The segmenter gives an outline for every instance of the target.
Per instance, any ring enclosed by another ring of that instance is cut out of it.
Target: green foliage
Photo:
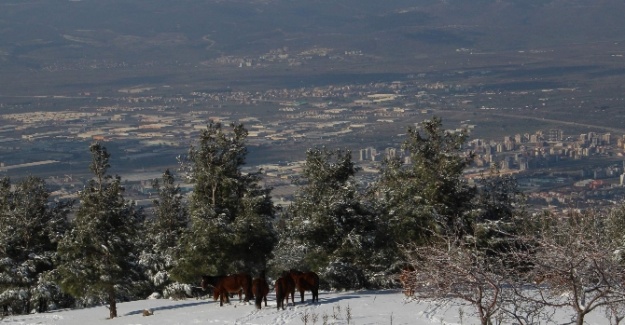
[[[130,291],[134,281],[138,278],[137,261],[139,251],[136,244],[139,240],[138,235],[143,233],[142,229],[143,217],[142,212],[132,203],[124,199],[120,176],[113,177],[107,173],[110,155],[102,145],[95,143],[90,148],[92,155],[91,171],[94,173],[94,177],[80,194],[80,205],[73,221],[73,228],[60,242],[58,249],[61,260],[58,270],[62,289],[76,297],[104,296],[110,306],[111,317],[116,317],[115,301],[117,292]]]
[[[476,180],[477,192],[474,198],[472,216],[473,239],[477,248],[484,251],[493,256],[500,256],[511,250],[517,249],[520,244],[516,239],[518,235],[522,233],[522,228],[529,225],[529,221],[524,209],[524,198],[514,177],[500,174],[498,170],[492,169],[489,175],[483,175]]]
[[[405,166],[397,157],[384,162],[380,179],[376,189],[381,214],[386,218],[389,225],[390,236],[400,243],[425,243],[433,233],[447,233],[461,236],[469,231],[470,222],[469,213],[472,208],[472,201],[476,190],[467,184],[462,172],[472,163],[473,155],[463,153],[462,146],[468,136],[464,133],[452,133],[443,129],[441,119],[435,118],[422,122],[419,128],[410,128],[402,148],[409,153],[410,163]]]
[[[296,224],[301,225],[300,237],[306,242],[314,246],[323,246],[325,251],[334,251],[341,246],[347,231],[351,230],[357,223],[361,222],[360,209],[353,177],[357,171],[351,159],[351,153],[338,150],[333,152],[323,148],[321,149],[311,149],[307,151],[306,163],[299,183],[302,187],[290,209]]]
[[[158,198],[154,200],[155,217],[148,230],[149,234],[155,239],[154,244],[157,251],[169,254],[169,250],[176,247],[180,237],[188,225],[189,218],[185,203],[182,196],[180,187],[175,184],[175,178],[168,169],[163,173],[161,181],[155,180],[152,187],[158,191]]]
[[[206,129],[201,132],[198,146],[190,149],[188,157],[189,165],[187,165],[189,178],[194,184],[194,189],[189,201],[190,227],[181,239],[182,251],[178,264],[172,271],[172,275],[176,280],[184,282],[197,281],[199,275],[206,273],[225,273],[245,270],[249,271],[262,269],[276,241],[271,222],[274,215],[274,209],[270,195],[270,189],[261,188],[258,184],[260,180],[260,172],[247,174],[241,172],[247,153],[245,142],[247,131],[242,124],[231,124],[231,132],[224,131],[221,124],[210,122]]]
[[[145,269],[146,274],[151,280],[156,290],[160,291],[169,284],[169,272],[173,267],[180,253],[179,241],[187,229],[189,222],[189,215],[180,187],[175,184],[175,178],[168,169],[163,174],[161,180],[154,180],[153,187],[157,192],[158,197],[153,201],[154,205],[154,218],[147,221],[146,227],[147,235],[145,241],[145,247],[141,255],[140,263]]]
[[[350,152],[339,150],[331,151],[325,148],[307,150],[307,158],[301,177],[297,182],[301,187],[283,219],[283,226],[280,230],[281,241],[277,248],[273,264],[276,269],[294,267],[319,271],[327,280],[336,279],[329,284],[334,287],[362,287],[366,285],[364,273],[373,264],[370,259],[376,247],[376,220],[370,208],[362,200],[363,198],[354,179],[357,169],[352,161]],[[348,271],[354,271],[363,275],[357,283],[345,283],[343,275]],[[286,260],[291,265],[283,265]]]
[[[489,175],[484,175],[476,180],[477,186],[477,193],[475,197],[474,217],[477,222],[494,221],[509,221],[524,209],[524,196],[518,187],[518,184],[513,176],[500,174],[498,170],[491,170]]]
[[[233,124],[225,131],[220,123],[210,122],[182,165],[195,188],[186,203],[169,169],[153,185],[159,196],[154,202],[154,218],[144,225],[142,211],[124,198],[120,177],[108,175],[110,154],[98,142],[90,147],[92,158],[90,169],[94,175],[80,194],[80,204],[69,231],[65,233],[70,203],[50,205],[43,180],[32,178],[13,186],[7,178],[0,180],[0,208],[2,227],[0,234],[1,271],[3,280],[17,261],[32,271],[27,279],[11,276],[11,283],[0,281],[0,288],[38,285],[50,292],[55,281],[68,293],[79,299],[99,297],[109,302],[113,318],[115,298],[123,295],[132,296],[145,275],[149,276],[155,289],[160,290],[172,280],[196,284],[200,274],[217,274],[244,271],[255,273],[266,268],[268,261],[275,272],[293,268],[313,270],[319,273],[326,285],[336,288],[358,288],[386,283],[378,275],[396,273],[404,259],[402,246],[431,244],[438,238],[471,244],[482,253],[492,257],[512,249],[518,244],[509,238],[520,231],[539,231],[548,224],[522,219],[522,197],[513,178],[493,173],[478,180],[476,188],[467,184],[463,172],[472,160],[472,154],[461,151],[467,134],[443,131],[441,119],[435,118],[409,131],[402,148],[409,153],[409,164],[392,157],[384,162],[379,180],[368,193],[354,179],[358,171],[348,150],[309,149],[301,177],[294,182],[300,187],[292,204],[275,223],[276,210],[271,200],[271,189],[260,187],[261,172],[244,173],[240,170],[245,163],[247,130],[240,124]],[[606,222],[612,238],[622,238],[623,213],[615,213]],[[53,270],[55,256],[47,251],[58,249],[60,265]],[[27,252],[40,251],[36,257],[37,265]],[[43,282],[38,284],[33,280],[39,273]]]
[[[190,173],[190,181],[195,184],[190,203],[190,211],[193,218],[214,218],[223,213],[228,219],[232,220],[238,212],[239,200],[245,188],[244,180],[240,168],[244,165],[247,152],[244,142],[247,136],[247,131],[242,124],[232,125],[232,134],[225,133],[220,123],[211,122],[201,134],[198,147],[192,147],[189,152],[189,159],[192,165]]]
[[[19,309],[13,312],[30,312],[31,302],[39,301],[41,291],[43,287],[48,287],[46,298],[55,300],[59,295],[54,294],[56,285],[45,280],[45,275],[53,270],[55,266],[57,243],[68,227],[67,217],[71,207],[71,202],[65,201],[54,203],[49,202],[49,193],[43,180],[36,177],[29,177],[13,185],[8,177],[0,179],[0,304],[11,304]],[[39,310],[45,310],[46,304],[38,306]],[[18,291],[23,292],[18,298]]]

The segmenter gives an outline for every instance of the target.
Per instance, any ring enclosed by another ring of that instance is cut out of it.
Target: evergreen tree
[[[397,157],[385,161],[379,182],[375,188],[381,213],[387,220],[391,237],[400,243],[425,243],[433,233],[460,235],[470,232],[472,202],[475,195],[475,188],[469,185],[463,177],[463,172],[473,160],[473,155],[463,153],[462,147],[467,137],[466,133],[456,133],[443,130],[441,118],[435,118],[422,122],[419,128],[408,128],[407,138],[401,147],[409,153],[411,164],[404,165]]]
[[[232,240],[234,253],[231,255],[235,258],[232,265],[238,265],[238,268],[252,272],[256,274],[267,268],[266,264],[277,241],[275,230],[273,226],[276,211],[270,195],[271,188],[263,188],[259,186],[260,178],[260,173],[245,174],[242,180],[245,185],[245,190],[243,196],[240,200],[240,211],[237,217],[234,219],[233,226],[234,231]]]
[[[606,232],[606,237],[616,245],[619,248],[614,252],[616,260],[617,258],[621,264],[625,265],[625,202],[620,202],[620,204],[609,209],[606,218],[605,222]]]
[[[479,223],[503,221],[511,221],[517,214],[521,213],[524,206],[524,197],[515,178],[510,175],[502,175],[498,169],[492,169],[488,175],[484,175],[476,180],[477,185],[474,206],[475,221]]]
[[[370,209],[362,202],[362,198],[354,177],[358,169],[354,164],[349,151],[336,150],[332,151],[325,148],[316,148],[307,150],[306,162],[301,177],[297,182],[301,186],[285,217],[284,224],[281,228],[280,240],[273,263],[275,268],[285,269],[294,266],[305,269],[311,269],[321,273],[322,277],[330,286],[340,288],[360,288],[367,285],[368,272],[375,268],[376,230],[375,219]]]
[[[504,254],[508,251],[516,249],[512,246],[519,246],[516,236],[521,229],[520,225],[525,222],[526,214],[524,208],[524,197],[518,186],[515,178],[510,175],[501,175],[497,169],[492,169],[489,174],[476,179],[476,193],[473,204],[472,219],[473,238],[477,248],[487,251],[492,255]]]
[[[43,179],[35,177],[29,177],[16,184],[12,185],[9,178],[0,178],[0,305],[12,306],[13,312],[20,313],[29,313],[35,302],[39,311],[45,311],[47,307],[47,298],[54,299],[58,297],[55,284],[47,280],[47,276],[55,267],[57,243],[68,227],[67,217],[71,207],[71,202],[67,201],[52,203],[48,201],[50,194]]]
[[[264,189],[259,186],[260,172],[245,174],[240,170],[244,164],[247,153],[245,142],[248,133],[242,124],[231,124],[231,132],[224,131],[221,124],[212,122],[201,133],[198,146],[190,149],[188,157],[189,179],[195,185],[189,200],[190,228],[182,240],[182,255],[172,273],[175,279],[182,282],[197,281],[200,274],[207,273],[216,274],[241,271],[250,271],[262,268],[271,251],[275,238],[270,222],[274,215],[274,209],[270,195],[270,189]]]
[[[73,221],[73,229],[60,241],[58,249],[61,263],[58,269],[62,289],[76,297],[86,298],[97,297],[108,303],[111,318],[117,317],[116,301],[119,294],[130,292],[134,281],[140,277],[137,266],[138,252],[138,235],[142,233],[143,214],[133,203],[124,199],[120,176],[108,175],[110,153],[99,142],[89,146],[92,157],[90,168],[94,176],[80,193],[80,205]]]
[[[158,198],[153,201],[154,205],[154,218],[148,221],[146,227],[148,235],[146,239],[146,247],[141,255],[140,263],[146,270],[148,276],[155,287],[156,290],[160,291],[170,282],[169,273],[179,255],[179,243],[180,239],[188,227],[189,219],[188,213],[180,187],[175,184],[175,178],[168,169],[163,174],[161,180],[154,180],[153,187],[157,192]]]

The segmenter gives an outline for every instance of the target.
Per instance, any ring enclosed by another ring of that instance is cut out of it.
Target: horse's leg
[[[252,282],[251,280],[245,282],[243,287],[242,288],[243,292],[244,290],[245,297],[245,301],[247,302],[251,300],[254,300],[254,293],[252,289]]]
[[[300,289],[301,302],[303,303],[304,301],[304,294],[305,290],[304,289]]]
[[[228,304],[230,303],[229,297],[230,293],[225,286],[219,289],[220,297],[220,306],[223,306],[224,302]]]

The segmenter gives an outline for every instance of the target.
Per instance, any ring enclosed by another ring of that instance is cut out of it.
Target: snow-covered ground
[[[230,304],[222,307],[211,299],[192,299],[182,300],[152,299],[121,303],[118,304],[118,317],[114,319],[107,319],[109,313],[107,308],[103,306],[84,309],[51,311],[46,313],[5,317],[0,323],[17,325],[26,324],[106,325],[126,324],[139,325],[147,324],[162,325],[189,324],[270,324],[274,325],[287,324],[353,324],[357,325],[376,324],[398,325],[403,324],[419,325],[434,324],[464,324],[468,325],[479,324],[478,320],[470,315],[472,311],[471,306],[438,306],[426,303],[409,302],[401,292],[393,290],[384,291],[320,292],[319,303],[310,303],[310,292],[305,294],[306,302],[300,303],[296,292],[296,306],[289,304],[286,310],[277,310],[273,294],[269,295],[268,307],[257,310],[252,303],[240,303],[236,297]],[[600,310],[588,316],[587,323],[594,325],[604,325],[609,323]],[[150,316],[143,316],[144,309],[154,313]],[[570,318],[564,317],[558,323],[566,323]]]

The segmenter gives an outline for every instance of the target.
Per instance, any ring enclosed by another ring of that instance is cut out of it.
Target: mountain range
[[[541,59],[546,64],[592,65],[600,50],[605,55],[605,46],[622,43],[625,36],[625,2],[614,0],[367,0],[176,0],[83,0],[61,1],[35,0],[9,0],[0,4],[0,82],[4,94],[26,94],[52,86],[57,91],[72,91],[72,85],[93,86],[123,82],[129,78],[150,77],[150,81],[173,84],[183,82],[180,75],[195,76],[198,64],[226,56],[245,56],[254,57],[279,49],[291,52],[300,52],[315,48],[328,48],[340,53],[358,51],[370,60],[344,66],[344,70],[356,73],[452,69],[461,67],[464,63],[448,56],[460,50],[476,53],[497,53],[504,61],[490,59],[473,65],[483,67],[534,63],[537,61],[518,58],[518,51],[546,51],[572,48],[568,57]],[[88,66],[109,66],[115,68],[103,73],[74,73],[76,61]],[[49,70],[61,79],[73,73],[72,82],[55,84],[54,79],[35,78],[29,73]],[[315,71],[294,68],[284,74],[309,74]],[[220,78],[229,79],[228,74],[221,71]],[[275,70],[261,75],[276,75]],[[326,69],[319,66],[316,74]],[[196,81],[206,77],[196,75]]]

